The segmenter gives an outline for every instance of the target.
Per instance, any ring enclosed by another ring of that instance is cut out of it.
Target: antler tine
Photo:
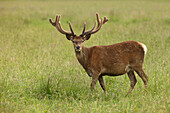
[[[74,31],[73,30],[70,22],[69,21],[69,26],[72,33],[74,36]]]
[[[58,19],[61,17],[57,15],[55,21],[56,22],[52,22],[52,19],[49,19],[50,23],[57,28],[57,30],[63,34],[63,33],[59,28],[58,23],[57,25]]]
[[[99,21],[98,26],[94,31],[93,31],[89,34],[93,34],[99,31],[102,26],[103,21],[101,17],[100,23]]]
[[[108,20],[105,16],[103,21],[101,17],[101,19],[99,19],[99,15],[100,14],[96,13],[96,16],[98,24],[96,29],[94,31],[94,29],[96,25],[96,21],[94,27],[90,30],[86,32],[85,31],[85,25],[83,31],[81,35],[86,35],[93,34],[99,31],[103,24],[105,24]]]
[[[52,25],[53,25],[52,19],[50,18],[49,20]]]
[[[98,25],[96,29],[89,34],[93,34],[99,31],[102,26],[103,22],[101,17],[101,19],[99,19],[99,15],[100,14],[96,13],[96,17],[97,19]]]
[[[58,25],[60,19],[60,15],[58,16],[57,14],[55,22],[55,26],[60,33],[65,34],[61,31],[60,27],[59,23]]]
[[[91,34],[92,30],[93,31],[96,26],[96,21],[92,29],[88,31],[85,32],[85,24],[84,26],[84,30],[83,28],[84,34],[83,31],[81,35],[83,35]]]
[[[98,27],[100,22],[99,18],[99,15],[100,14],[96,13],[97,23],[98,21]]]
[[[52,25],[56,27],[56,23],[58,16],[57,14],[55,22],[52,22],[52,21],[51,17],[49,20]]]
[[[105,24],[108,20],[108,19],[105,15],[104,18],[103,24]]]
[[[56,16],[56,21],[55,19],[56,25],[56,27],[59,32],[63,34],[65,34],[65,32],[63,32],[63,31],[60,24],[60,16]]]
[[[60,17],[59,15],[57,22],[57,26],[58,26],[60,31],[62,34],[73,35],[71,32],[66,31],[61,27],[60,22]]]
[[[84,23],[84,27],[82,33],[83,34],[84,34],[86,27],[86,23]]]
[[[74,33],[72,29],[73,28],[70,28],[71,32],[66,31],[61,27],[60,22],[60,16],[57,15],[56,18],[55,22],[51,22],[53,21],[50,19],[49,20],[52,25],[56,27],[59,32],[66,35],[74,35]],[[70,27],[70,24],[69,25]]]

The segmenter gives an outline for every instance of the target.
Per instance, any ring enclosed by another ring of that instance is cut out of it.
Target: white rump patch
[[[147,52],[147,48],[145,44],[138,42],[142,47],[144,51],[145,55]]]

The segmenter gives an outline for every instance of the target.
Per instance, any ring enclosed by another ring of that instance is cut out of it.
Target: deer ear
[[[69,40],[73,40],[73,36],[71,35],[66,35],[66,38]]]
[[[89,39],[91,36],[91,34],[87,34],[89,35],[85,35],[84,40],[89,40]]]

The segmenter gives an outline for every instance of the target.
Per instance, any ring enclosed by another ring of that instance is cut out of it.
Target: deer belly
[[[122,75],[130,71],[130,66],[128,65],[123,64],[119,63],[121,64],[114,65],[107,67],[105,67],[102,71],[102,75],[116,76]]]

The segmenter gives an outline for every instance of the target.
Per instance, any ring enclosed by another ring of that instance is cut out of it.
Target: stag
[[[106,17],[99,19],[99,15],[100,14],[96,13],[97,21],[98,24],[96,28],[96,21],[95,23],[91,30],[87,31],[86,30],[86,24],[84,24],[84,27],[81,35],[77,36],[74,32],[69,21],[69,24],[70,32],[63,29],[60,24],[60,16],[57,15],[54,23],[50,18],[49,20],[52,25],[57,28],[58,31],[63,34],[67,36],[65,37],[73,43],[76,56],[79,62],[85,70],[90,77],[92,77],[91,87],[91,91],[93,91],[97,81],[98,80],[100,84],[105,93],[106,91],[105,82],[104,84],[103,76],[107,75],[110,76],[118,76],[127,73],[128,76],[130,80],[130,88],[127,94],[127,95],[133,90],[135,85],[137,82],[137,80],[135,76],[134,71],[138,74],[143,81],[146,89],[147,89],[148,79],[147,75],[144,73],[143,68],[144,57],[147,51],[147,50],[146,46],[142,43],[135,41],[127,41],[111,45],[103,46],[95,46],[88,48],[83,46],[83,42],[87,40],[91,37],[91,35],[97,32],[101,29],[102,25],[106,23],[108,20]]]

